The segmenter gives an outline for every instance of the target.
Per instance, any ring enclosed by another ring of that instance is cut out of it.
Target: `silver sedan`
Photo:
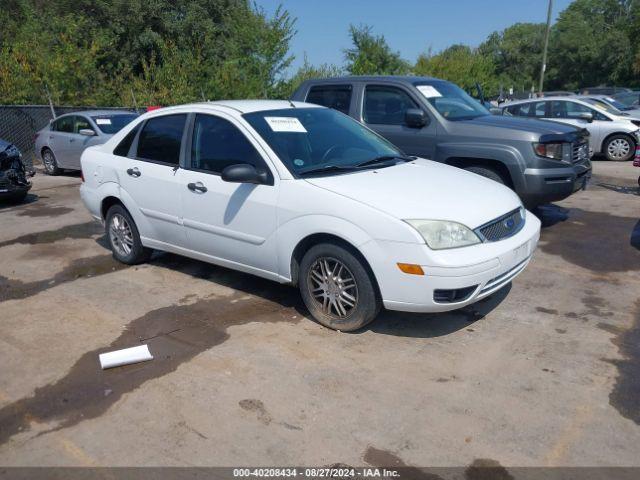
[[[136,113],[125,111],[99,110],[91,110],[62,115],[53,120],[36,134],[35,145],[35,154],[41,158],[46,173],[50,175],[57,175],[63,170],[81,170],[80,159],[82,153],[87,147],[104,143],[114,134],[138,116]]]

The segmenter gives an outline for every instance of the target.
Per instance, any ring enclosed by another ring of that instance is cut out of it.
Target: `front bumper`
[[[22,182],[18,183],[12,179],[7,177],[6,172],[0,172],[0,198],[11,198],[24,195],[32,188],[32,184],[30,181]]]
[[[568,197],[577,191],[586,188],[591,178],[592,172],[591,161],[586,162],[563,168],[541,169],[527,168],[524,173],[525,183],[526,184],[525,191],[520,194],[523,203],[529,208],[548,203],[562,200]]]
[[[387,309],[411,312],[441,312],[457,309],[473,303],[499,290],[523,271],[530,261],[538,243],[540,232],[540,221],[531,213],[527,212],[525,225],[519,233],[507,239],[457,249],[434,251],[430,250],[424,245],[382,241],[372,241],[360,247],[362,252],[369,261],[378,282],[384,305]],[[425,273],[424,277],[402,273],[397,266],[397,262],[420,264]],[[445,302],[437,301],[438,293],[444,290],[464,290],[468,293],[463,298]]]

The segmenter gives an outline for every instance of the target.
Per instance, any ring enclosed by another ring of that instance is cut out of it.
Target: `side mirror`
[[[589,123],[592,123],[594,119],[593,115],[594,114],[585,112],[586,113],[581,113],[578,115],[578,119],[583,120]]]
[[[77,132],[80,134],[86,136],[95,136],[96,134],[94,130],[90,129],[81,129]]]
[[[405,124],[412,128],[421,128],[425,126],[428,122],[428,118],[425,112],[421,109],[415,109],[407,109],[405,113]]]
[[[266,184],[269,183],[269,178],[266,171],[258,171],[253,165],[247,164],[235,164],[227,167],[222,171],[221,176],[222,180],[227,182],[236,183]]]

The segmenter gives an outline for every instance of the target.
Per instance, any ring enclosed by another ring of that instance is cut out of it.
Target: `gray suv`
[[[291,99],[318,104],[336,109],[356,119],[392,142],[406,153],[438,161],[474,172],[509,186],[517,193],[528,208],[563,199],[580,189],[585,188],[591,174],[588,140],[589,133],[585,129],[550,121],[493,115],[483,106],[454,84],[440,79],[425,77],[371,76],[346,77],[305,81],[294,93]]]

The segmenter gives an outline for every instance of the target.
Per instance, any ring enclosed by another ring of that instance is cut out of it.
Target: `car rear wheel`
[[[42,157],[45,173],[53,176],[61,174],[61,170],[58,166],[55,156],[51,150],[47,148],[42,153]]]
[[[468,171],[490,179],[501,184],[506,185],[506,181],[504,179],[499,173],[494,170],[490,168],[479,166],[471,166],[469,167],[463,168]]]
[[[607,139],[603,147],[603,151],[608,161],[630,161],[635,153],[635,144],[631,138],[626,135],[621,134],[619,135],[615,135]]]
[[[148,260],[153,251],[143,246],[136,226],[128,211],[122,205],[114,205],[107,211],[105,226],[107,239],[115,259],[123,263],[131,265],[142,263]]]
[[[355,254],[339,245],[331,243],[314,245],[304,256],[300,265],[299,286],[302,298],[314,319],[323,325],[336,330],[349,331],[360,329],[375,319],[381,308],[381,304],[374,281],[363,262]]]

